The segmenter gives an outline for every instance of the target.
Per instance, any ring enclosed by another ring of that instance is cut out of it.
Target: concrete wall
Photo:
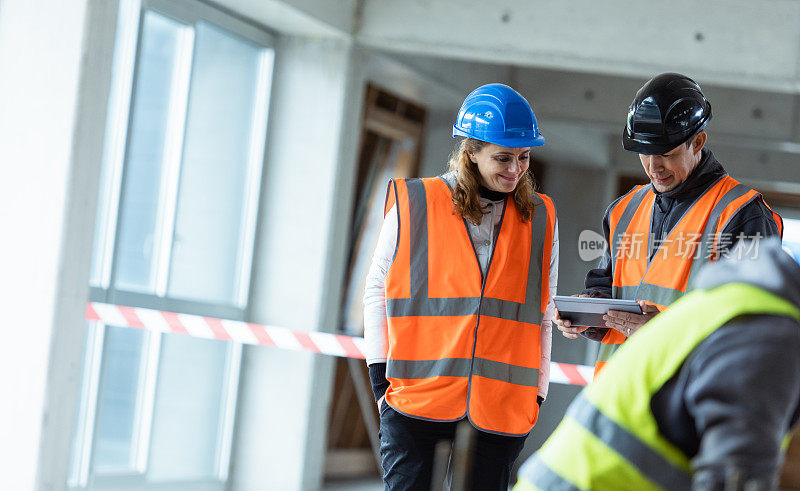
[[[420,175],[425,177],[438,175],[446,172],[449,156],[452,152],[457,141],[452,135],[452,127],[458,107],[452,110],[433,110],[428,113],[426,132],[423,144],[423,157],[420,168]]]
[[[85,0],[70,2],[50,1],[4,0],[0,6],[0,164],[3,170],[0,182],[0,229],[4,230],[0,268],[3,278],[0,295],[5,336],[0,349],[0,387],[5,401],[0,405],[0,471],[4,489],[63,489],[67,478],[74,415],[79,395],[79,380],[85,323],[84,319],[105,116],[110,80],[111,59],[117,3]]]
[[[360,114],[361,84],[354,84],[355,60],[349,42],[284,36],[277,47],[274,84],[267,142],[251,300],[253,321],[303,330],[334,330],[337,324],[352,188],[357,123]],[[230,487],[237,490],[283,489],[318,489],[321,483],[334,359],[309,353],[248,347],[244,354]]]

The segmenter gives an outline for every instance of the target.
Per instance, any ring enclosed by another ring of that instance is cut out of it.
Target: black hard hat
[[[649,155],[666,153],[688,140],[708,124],[712,116],[710,103],[703,94],[698,84],[688,77],[675,73],[663,73],[649,80],[637,93],[629,109],[626,126],[623,132],[623,146],[626,150]]]

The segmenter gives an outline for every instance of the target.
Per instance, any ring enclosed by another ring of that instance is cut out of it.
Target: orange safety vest
[[[385,278],[388,333],[387,378],[390,383],[385,400],[394,409],[410,417],[435,421],[455,421],[467,416],[475,427],[484,431],[515,436],[527,434],[535,424],[539,409],[537,403],[540,357],[540,326],[549,298],[549,269],[556,215],[552,201],[545,195],[535,194],[536,207],[531,220],[523,223],[511,196],[507,200],[485,278],[482,272],[464,219],[454,211],[450,187],[442,178],[391,180],[388,186],[385,213],[395,206],[398,216],[398,240],[393,262]]]
[[[651,185],[636,186],[619,200],[609,213],[609,234],[611,238],[612,298],[643,300],[663,311],[685,293],[693,278],[705,263],[718,258],[718,247],[722,241],[727,247],[736,242],[737,238],[723,236],[722,231],[734,215],[746,205],[756,199],[764,200],[759,193],[725,174],[698,197],[662,242],[655,253],[650,257],[652,238],[650,232],[655,195]],[[616,349],[626,340],[626,335],[611,328],[603,338],[595,367],[595,378]],[[783,224],[781,217],[768,206],[782,236]]]

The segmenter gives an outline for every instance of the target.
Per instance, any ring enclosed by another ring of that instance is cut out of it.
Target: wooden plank
[[[419,142],[422,128],[421,124],[406,119],[393,112],[377,107],[373,107],[368,109],[364,123],[365,128],[392,139],[401,140],[408,139],[412,139]]]

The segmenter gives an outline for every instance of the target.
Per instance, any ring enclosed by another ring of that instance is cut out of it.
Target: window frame
[[[95,254],[100,254],[98,268],[90,283],[89,301],[131,306],[243,321],[249,317],[249,299],[264,159],[276,44],[276,37],[264,28],[198,0],[121,0],[119,15],[126,16],[116,27],[125,31],[116,40],[114,61],[115,73],[107,116],[115,120],[107,128],[104,156],[104,176],[101,185],[100,211]],[[234,304],[222,304],[167,297],[181,168],[183,164],[184,142],[196,46],[195,29],[198,22],[205,22],[260,47],[258,81],[248,155],[242,238],[239,244],[238,282]],[[160,193],[156,235],[161,248],[154,252],[155,292],[145,293],[117,289],[115,283],[119,260],[120,219],[125,198],[124,184],[128,161],[145,15],[148,11],[156,12],[186,26],[191,34],[186,41],[189,53],[182,53],[180,106],[174,115],[170,109],[167,140],[172,139],[171,168],[162,172],[168,181]],[[82,393],[76,426],[76,435],[68,488],[74,490],[91,489],[196,489],[223,490],[229,476],[242,353],[242,344],[229,342],[226,348],[225,385],[221,395],[213,479],[164,483],[150,483],[146,481],[156,394],[162,333],[145,332],[137,397],[132,463],[128,470],[121,472],[95,473],[94,465],[97,433],[98,400],[104,376],[102,372],[106,325],[91,322],[87,327],[87,339],[82,380]]]

